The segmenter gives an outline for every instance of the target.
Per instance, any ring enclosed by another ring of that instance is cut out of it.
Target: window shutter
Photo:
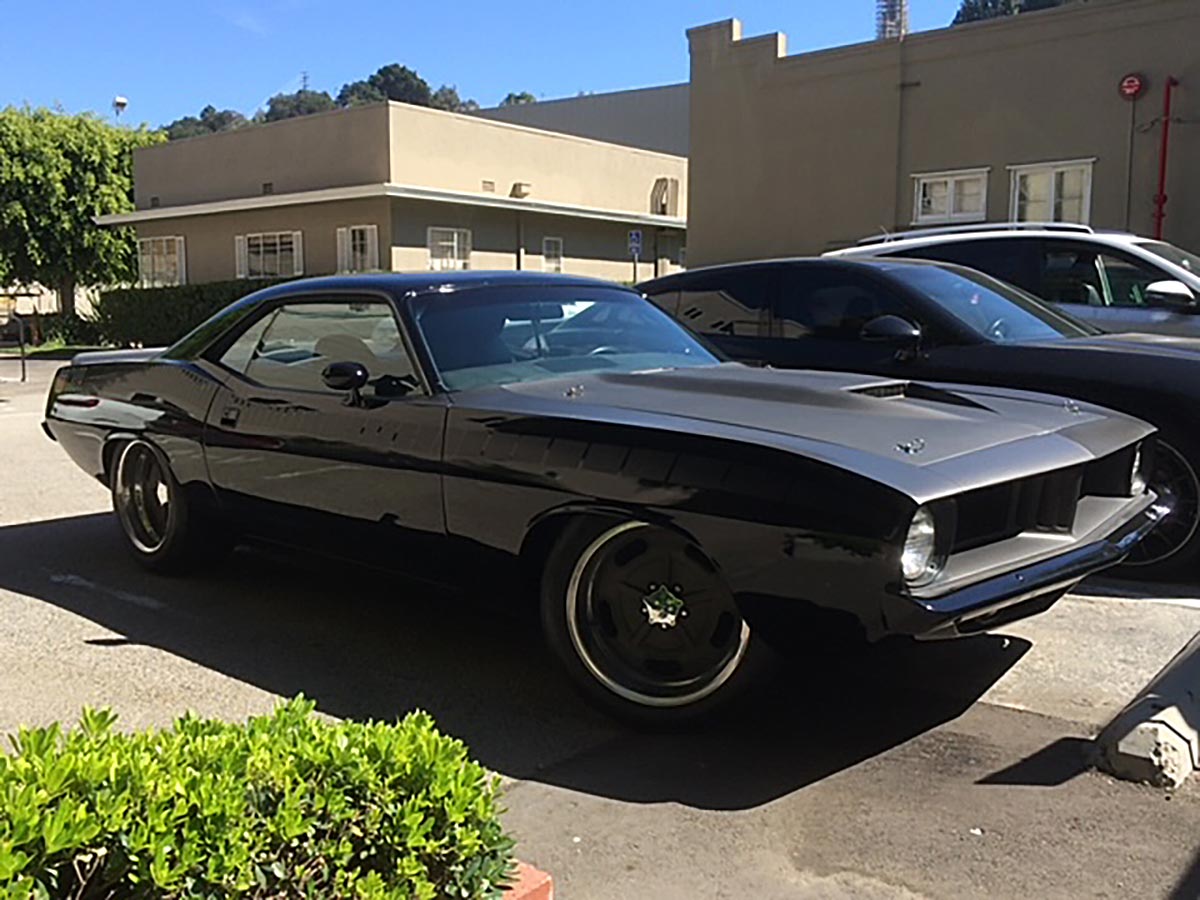
[[[371,225],[367,227],[367,269],[373,271],[380,269],[379,260],[378,226]]]
[[[301,231],[292,231],[293,249],[293,270],[292,274],[298,276],[304,274],[304,266],[303,235]]]
[[[337,272],[345,272],[349,270],[350,264],[349,229],[346,227],[338,227],[336,233]]]
[[[186,255],[185,248],[185,239],[181,236],[176,236],[175,241],[176,252],[178,267],[178,283],[182,285],[187,283]]]
[[[247,277],[248,271],[248,263],[246,241],[245,235],[236,235],[234,239],[235,241],[235,253],[236,275],[237,279],[243,279]]]

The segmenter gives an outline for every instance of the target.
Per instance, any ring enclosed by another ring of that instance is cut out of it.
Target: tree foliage
[[[960,8],[952,24],[958,24],[995,18],[1059,6],[1064,0],[962,0]]]
[[[132,150],[164,141],[163,133],[114,126],[92,114],[68,115],[53,110],[11,107],[0,110],[0,282],[38,283],[56,288],[63,313],[73,316],[75,286],[110,284],[130,279],[136,273],[136,246],[132,229],[100,227],[94,221],[99,216],[133,209]]]
[[[536,103],[537,99],[534,95],[528,92],[510,92],[500,103],[500,107],[508,107]]]
[[[336,108],[334,101],[326,91],[301,90],[290,94],[277,94],[268,100],[266,111],[262,118],[266,122],[271,122],[328,111]]]
[[[173,140],[233,130],[247,124],[247,118],[237,111],[230,109],[218,110],[211,104],[201,110],[198,116],[188,116],[182,117],[164,126],[168,139]]]
[[[414,71],[396,62],[382,67],[364,81],[351,82],[343,86],[338,95],[338,105],[351,106],[388,100],[429,107],[432,103],[432,92],[429,84]]]
[[[431,105],[433,108],[460,113],[469,112],[479,109],[479,104],[471,99],[463,100],[459,95],[455,86],[451,85],[443,85],[432,93]]]

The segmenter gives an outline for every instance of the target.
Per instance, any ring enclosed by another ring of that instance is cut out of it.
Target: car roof
[[[941,231],[935,229],[905,237],[903,233],[847,248],[831,251],[825,256],[838,258],[883,255],[896,251],[931,246],[981,240],[1015,240],[1029,238],[1062,240],[1122,247],[1153,240],[1128,232],[1051,228],[1026,228],[1018,229],[982,226],[976,230],[960,229]]]
[[[700,274],[731,273],[784,266],[809,266],[827,268],[872,270],[899,265],[912,266],[929,266],[941,268],[958,268],[950,264],[938,261],[907,259],[880,258],[866,255],[860,257],[786,257],[746,261],[693,268],[639,283],[637,289],[644,292],[668,287]]]

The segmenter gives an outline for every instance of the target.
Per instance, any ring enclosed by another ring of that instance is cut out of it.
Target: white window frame
[[[337,271],[351,273],[376,271],[380,270],[378,224],[359,224],[340,227],[336,229],[337,254]],[[355,250],[356,239],[361,237],[364,249],[361,256],[357,256]]]
[[[138,284],[142,287],[153,287],[182,285],[187,283],[185,241],[184,237],[176,235],[143,237],[137,240],[138,260]],[[174,280],[162,276],[166,268],[159,262],[167,256],[168,252],[174,253],[176,260],[176,272]],[[150,270],[147,271],[143,261],[150,259]]]
[[[283,278],[304,275],[303,232],[296,230],[281,230],[279,231],[259,232],[235,235],[235,270],[237,279],[256,278]],[[273,274],[261,273],[251,276],[249,270],[250,243],[257,240],[260,244],[266,239],[273,239],[276,243],[276,269],[278,269],[278,238],[287,236],[292,240],[292,272],[277,271]]]
[[[919,173],[912,174],[914,187],[911,225],[939,224],[962,222],[978,222],[987,221],[988,194],[990,167]],[[978,211],[957,212],[954,208],[957,182],[977,179],[982,180],[982,208]],[[947,193],[947,212],[943,214],[922,214],[921,200],[924,186],[930,182],[946,181]]]
[[[427,231],[427,242],[428,264],[430,270],[442,271],[469,270],[472,251],[472,229],[453,226],[428,226]],[[453,255],[447,259],[435,257],[435,246],[442,246],[448,238],[453,246]]]
[[[564,272],[564,242],[562,237],[556,236],[544,236],[542,242],[542,268],[544,272],[560,273]],[[556,252],[551,252],[556,246]]]
[[[1057,200],[1055,193],[1057,174],[1074,169],[1082,169],[1084,173],[1084,189],[1081,220],[1078,224],[1089,224],[1092,204],[1093,172],[1096,157],[1079,159],[1007,166],[1010,176],[1010,204],[1009,217],[1012,222],[1022,221],[1018,218],[1020,176],[1044,172],[1050,175],[1051,191],[1050,199],[1051,217]]]

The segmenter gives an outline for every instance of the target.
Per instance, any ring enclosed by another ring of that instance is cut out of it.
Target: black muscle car
[[[1159,527],[1131,553],[1122,571],[1140,577],[1189,577],[1200,568],[1200,339],[1143,334],[1105,334],[1015,287],[959,265],[884,258],[833,257],[818,259],[782,259],[692,269],[639,285],[646,296],[733,358],[777,367],[862,372],[904,380],[937,380],[1045,391],[1097,403],[1149,421],[1158,429],[1155,469],[1150,474],[1151,487],[1171,510]]]
[[[269,540],[492,591],[526,577],[536,583],[547,640],[579,688],[610,711],[631,719],[670,720],[706,712],[737,694],[767,643],[786,647],[796,628],[812,633],[849,622],[868,640],[890,635],[947,636],[984,630],[1044,609],[1083,576],[1121,560],[1162,514],[1142,475],[1153,446],[1152,427],[1121,414],[1044,395],[852,375],[774,372],[723,361],[636,292],[591,280],[513,272],[319,278],[271,287],[234,304],[167,350],[82,354],[57,374],[48,401],[45,429],[86,470],[111,487],[117,516],[134,557],[164,572],[209,560],[238,540]]]

